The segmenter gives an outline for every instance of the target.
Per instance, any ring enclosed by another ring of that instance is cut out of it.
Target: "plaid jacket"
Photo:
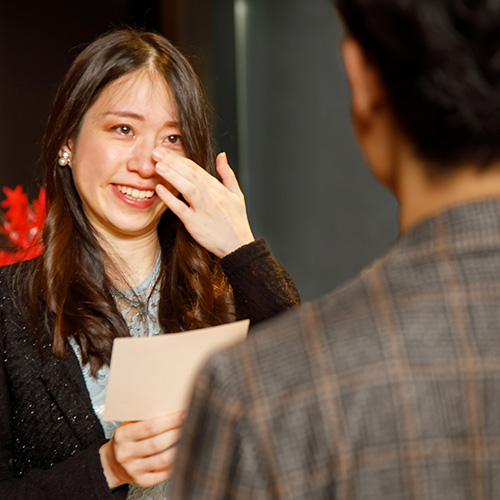
[[[385,256],[347,284],[319,300],[281,316],[254,330],[247,342],[213,356],[198,377],[177,456],[172,485],[172,500],[269,499],[478,500],[500,498],[500,198],[459,206],[428,219],[399,238]]]

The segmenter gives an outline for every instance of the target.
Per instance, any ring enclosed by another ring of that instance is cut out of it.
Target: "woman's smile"
[[[127,186],[119,185],[117,184],[116,186],[119,191],[126,196],[134,200],[143,200],[152,198],[156,192],[153,190],[142,190],[134,188]]]
[[[158,198],[154,190],[143,190],[128,186],[117,184],[111,184],[111,189],[118,198],[129,206],[139,209],[145,209],[153,205]]]

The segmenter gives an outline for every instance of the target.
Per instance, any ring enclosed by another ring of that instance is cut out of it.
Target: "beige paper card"
[[[110,369],[110,374],[103,420],[132,421],[163,415],[186,408],[195,376],[208,356],[215,351],[243,340],[248,332],[249,320],[181,333],[142,338],[118,338],[114,340]]]

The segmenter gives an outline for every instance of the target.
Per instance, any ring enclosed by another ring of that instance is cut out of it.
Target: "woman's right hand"
[[[164,416],[148,419],[143,421],[122,423],[115,431],[113,437],[100,448],[101,461],[106,479],[110,488],[114,488],[126,483],[144,487],[150,486],[167,479],[170,475],[180,432],[184,415],[184,410]]]
[[[234,173],[228,163],[225,153],[218,154],[216,162],[221,182],[193,161],[167,148],[156,148],[153,152],[153,158],[156,162],[156,172],[172,187],[173,193],[162,184],[158,184],[155,189],[158,195],[169,208],[182,222],[193,238],[202,246],[220,258],[224,257],[238,248],[255,241],[249,224],[244,197]],[[184,201],[177,197],[177,192],[183,196]]]

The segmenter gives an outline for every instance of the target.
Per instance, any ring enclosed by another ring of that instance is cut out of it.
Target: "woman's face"
[[[77,139],[68,143],[61,151],[69,150],[71,154],[71,168],[75,185],[83,204],[84,212],[99,235],[110,241],[116,238],[122,239],[139,238],[156,234],[157,225],[166,207],[155,192],[155,186],[162,181],[156,174],[152,152],[155,147],[162,145],[184,155],[175,101],[169,87],[160,75],[139,69],[116,80],[107,86],[86,113]]]

